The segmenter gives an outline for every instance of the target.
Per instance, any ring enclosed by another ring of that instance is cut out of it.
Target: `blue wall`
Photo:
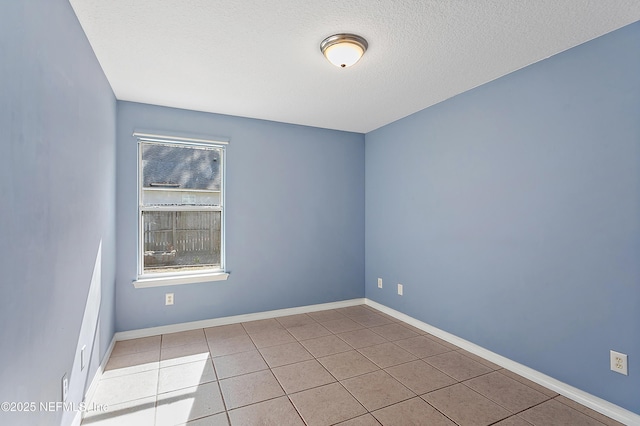
[[[0,8],[0,192],[0,263],[2,296],[0,302],[0,401],[44,402],[61,400],[61,377],[66,372],[70,381],[69,402],[79,403],[114,334],[115,226],[115,132],[116,104],[114,96],[68,1],[35,0],[25,1],[2,1]],[[67,424],[74,414],[58,411],[18,414],[0,413],[0,425]],[[91,359],[88,367],[81,372],[77,349],[85,344]]]
[[[120,331],[364,297],[364,135],[243,118],[118,101],[117,160],[117,300],[116,329]],[[136,189],[137,143],[132,134],[136,129],[162,133],[223,137],[230,140],[227,150],[226,239],[227,267],[231,274],[227,281],[140,289],[135,289],[131,283],[136,277],[137,201]],[[163,295],[167,292],[175,293],[175,305],[165,307]]]
[[[511,74],[367,134],[366,145],[366,294],[367,297],[640,414],[640,375],[634,366],[640,355],[640,45],[640,23],[636,23]],[[609,349],[629,354],[630,374],[627,378],[609,370]],[[395,295],[395,283],[404,283],[404,297]],[[376,286],[376,277],[382,277],[386,285],[381,291]]]

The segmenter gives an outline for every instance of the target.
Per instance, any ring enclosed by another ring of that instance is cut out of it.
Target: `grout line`
[[[548,398],[554,400],[573,410],[577,411],[605,425],[602,421],[595,417],[591,415],[590,411],[594,411],[594,412],[611,420],[615,420],[601,414],[581,404],[577,403],[578,404],[590,410],[586,412],[578,410],[575,408],[563,402],[562,400],[558,399],[559,397],[564,396],[559,394],[558,395]]]
[[[155,400],[153,417],[154,425],[157,423],[158,407],[159,402],[158,400],[160,380],[160,362],[162,358],[162,334],[160,337],[160,346],[158,360],[157,378],[156,383],[156,387]]]
[[[303,423],[304,425],[308,425],[308,424],[304,419],[296,406],[291,399],[289,394],[288,394],[284,396],[286,396],[290,404],[291,404],[295,411],[298,416]]]
[[[456,421],[445,413],[440,410],[428,401],[427,401],[421,396],[419,396],[419,398],[430,406],[435,410],[446,418],[450,420],[454,425],[460,425]]]
[[[517,415],[541,405],[549,401],[554,398],[547,397],[549,398],[547,399],[546,399],[527,408],[514,413],[510,416],[507,418],[512,417],[517,416]],[[520,419],[525,421],[527,421],[523,419],[519,417],[517,417]]]

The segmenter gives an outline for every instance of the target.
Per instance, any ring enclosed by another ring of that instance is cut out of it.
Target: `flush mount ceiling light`
[[[343,68],[352,66],[359,60],[366,51],[368,47],[367,41],[362,37],[352,34],[335,34],[324,39],[320,45],[320,49],[326,58],[334,65]]]

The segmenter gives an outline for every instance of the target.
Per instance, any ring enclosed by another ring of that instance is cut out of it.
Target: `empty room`
[[[13,426],[218,425],[446,425],[457,426],[640,425],[640,109],[640,4],[637,0],[483,1],[431,0],[233,2],[228,0],[3,0],[0,5],[0,195],[0,265],[3,272],[0,306],[0,424]]]

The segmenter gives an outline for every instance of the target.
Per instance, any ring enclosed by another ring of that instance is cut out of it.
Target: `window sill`
[[[227,280],[229,273],[223,272],[216,272],[214,273],[184,275],[164,277],[142,278],[133,281],[134,288],[145,288],[178,285]]]

